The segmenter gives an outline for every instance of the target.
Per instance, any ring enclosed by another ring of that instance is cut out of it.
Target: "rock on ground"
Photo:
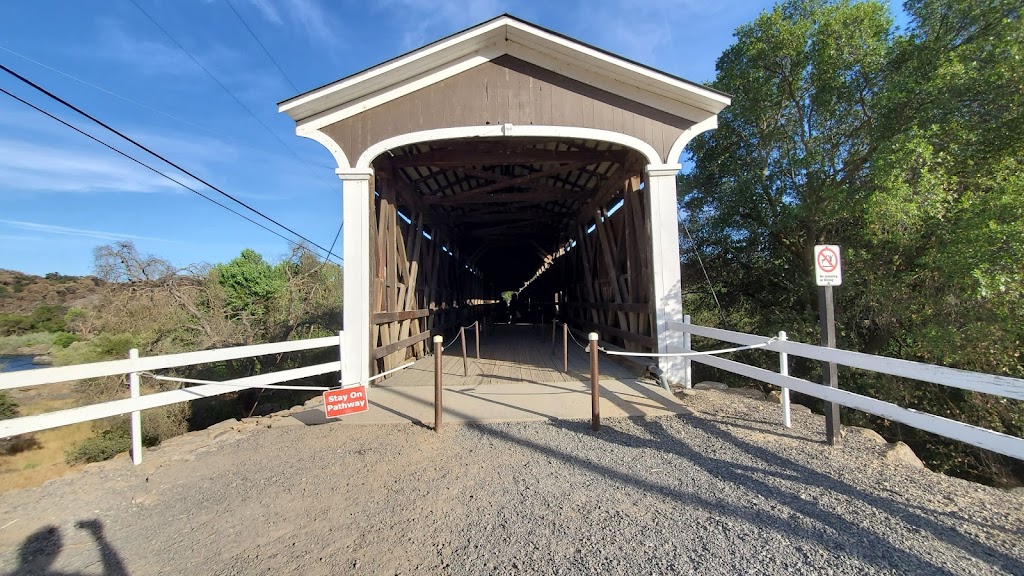
[[[52,481],[43,487],[0,494],[0,572],[20,574],[79,573],[136,574],[646,574],[1024,574],[1024,510],[1017,495],[884,460],[885,447],[853,434],[836,448],[825,446],[820,416],[796,412],[792,429],[781,428],[779,406],[710,390],[681,398],[693,414],[651,419],[606,419],[601,432],[591,432],[589,421],[450,426],[441,435],[415,425],[360,426],[337,424],[280,427],[271,420],[228,423],[214,431],[192,434],[146,453],[143,465],[134,468],[125,457]]]

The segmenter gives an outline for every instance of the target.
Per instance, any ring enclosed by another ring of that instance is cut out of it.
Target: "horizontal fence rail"
[[[764,350],[783,353],[860,369],[1014,399],[1024,400],[1024,379],[975,372],[868,354],[789,341],[775,340],[765,345]],[[770,337],[754,335],[697,325],[672,322],[669,329],[681,332],[744,345],[763,343]]]
[[[118,360],[6,373],[0,373],[0,390],[19,388],[68,381],[187,366],[275,354],[338,346],[339,336],[330,336],[319,338],[226,348],[132,359]]]
[[[1024,439],[942,417],[906,408],[884,401],[715,356],[697,356],[690,360],[716,368],[858,410],[1018,459],[1024,460]],[[1024,380],[980,373],[783,340],[774,340],[762,349],[810,359],[831,362],[850,367],[1015,399],[1024,399]],[[669,329],[682,334],[690,334],[738,344],[765,343],[766,337],[697,325],[672,322]],[[672,346],[681,352],[682,347]]]
[[[4,438],[74,424],[127,414],[132,414],[132,459],[135,464],[141,463],[141,411],[248,389],[271,386],[285,382],[331,373],[338,373],[341,369],[340,352],[343,348],[344,333],[340,331],[337,336],[139,358],[133,349],[129,359],[0,374],[0,390],[50,384],[67,381],[127,374],[131,377],[130,398],[0,421],[0,438]],[[308,366],[150,394],[140,396],[137,384],[140,373],[164,369],[324,348],[333,347],[339,349],[339,360]]]
[[[235,392],[249,388],[275,384],[340,371],[340,360],[326,363],[231,380],[222,383],[202,385],[145,395],[135,398],[130,398],[36,415],[0,421],[0,438],[126,414],[133,412]]]

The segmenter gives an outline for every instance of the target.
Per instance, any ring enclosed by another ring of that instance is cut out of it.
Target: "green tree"
[[[218,284],[225,290],[225,305],[229,311],[247,320],[265,321],[284,293],[286,279],[282,270],[267,263],[260,254],[250,249],[244,249],[240,256],[225,264],[215,266],[214,270]]]
[[[703,318],[766,334],[784,329],[804,342],[817,338],[815,289],[811,279],[811,249],[817,243],[838,243],[844,247],[844,284],[837,292],[837,325],[841,347],[993,373],[1022,376],[1024,253],[1024,65],[1020,3],[1001,0],[909,0],[904,6],[911,19],[909,30],[896,34],[884,3],[871,1],[787,0],[736,32],[736,43],[720,57],[715,87],[735,94],[734,104],[722,113],[720,129],[694,141],[692,170],[680,180],[680,198],[695,242],[683,253],[699,252],[719,284],[717,294],[726,311],[724,319],[715,319],[699,296],[687,304]],[[904,405],[1018,435],[1024,434],[1024,411],[1019,404],[958,390],[849,371],[842,374],[842,386]],[[871,421],[883,434],[909,442],[935,468],[973,478],[997,482],[1014,472],[1024,477],[1018,464],[878,419]],[[814,363],[796,363],[797,374],[816,379]],[[844,418],[865,419],[863,415],[844,412]]]

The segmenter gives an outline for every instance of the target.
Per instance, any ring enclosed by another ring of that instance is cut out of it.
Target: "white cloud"
[[[0,219],[0,224],[16,229],[46,234],[66,235],[91,238],[109,241],[130,240],[141,240],[178,243],[178,242],[161,238],[149,237],[116,232],[110,232],[97,230],[76,228],[32,222]]]
[[[149,193],[182,190],[179,186],[165,179],[107,151],[91,151],[69,146],[39,144],[0,138],[0,188],[17,191],[79,193],[114,192]]]
[[[343,25],[317,0],[248,0],[249,4],[255,7],[262,17],[273,24],[280,26],[291,26],[301,35],[308,38],[329,50],[328,54],[332,57],[336,57],[336,52],[342,47]]]
[[[248,0],[248,3],[255,7],[265,19],[275,24],[281,25],[283,22],[274,4],[269,0]]]
[[[119,22],[107,19],[99,20],[99,35],[101,42],[99,49],[100,54],[110,59],[124,63],[154,76],[168,75],[177,76],[190,76],[203,73],[186,54],[161,35],[153,37],[161,40],[144,39],[133,35]]]
[[[712,65],[718,54],[705,54],[703,50],[708,42],[718,42],[718,38],[707,38],[710,29],[732,28],[748,18],[755,5],[763,3],[769,4],[771,0],[718,0],[714,2],[694,0],[578,0],[579,4],[572,10],[580,16],[572,25],[574,31],[581,39],[607,50],[652,66],[679,72],[694,65],[692,57],[708,58],[707,66]],[[696,77],[694,81],[705,81],[708,77]]]
[[[452,33],[495,17],[506,11],[506,6],[510,3],[503,0],[479,0],[467,3],[463,0],[382,0],[379,4],[379,9],[386,12],[388,18],[396,19],[404,30],[402,34],[402,45],[405,50],[414,49]]]

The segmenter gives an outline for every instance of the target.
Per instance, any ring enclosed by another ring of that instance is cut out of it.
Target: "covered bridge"
[[[351,385],[426,353],[429,337],[471,322],[498,307],[502,291],[517,291],[540,312],[556,310],[566,322],[633,351],[667,351],[670,321],[682,321],[676,189],[680,155],[691,138],[717,126],[717,114],[731,102],[727,95],[626,59],[505,14],[368,69],[280,103],[279,108],[297,122],[296,134],[318,141],[333,154],[343,186],[344,325],[343,382]],[[669,381],[680,379],[678,363],[663,358],[662,367]]]

